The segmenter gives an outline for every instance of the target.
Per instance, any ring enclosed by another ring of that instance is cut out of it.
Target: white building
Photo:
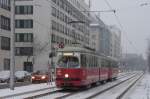
[[[81,0],[16,0],[16,31],[16,70],[26,70],[32,72],[32,71],[41,70],[47,70],[49,61],[49,53],[51,52],[51,48],[54,50],[52,51],[56,50],[54,46],[58,43],[70,44],[76,42],[89,46],[89,13],[81,11],[89,10],[88,6]]]
[[[0,0],[0,70],[9,70],[10,68],[10,0]]]
[[[91,29],[90,34],[92,47],[95,47],[95,49],[97,52],[107,56],[110,56],[118,59],[119,57],[120,59],[121,47],[121,32],[117,27],[113,26],[109,26],[105,25],[105,23],[98,17],[93,16],[93,19],[91,25],[90,23]],[[95,44],[95,45],[92,44],[96,43]]]
[[[110,56],[117,58],[118,60],[121,56],[121,33],[120,29],[119,29],[115,26],[109,26],[109,30],[110,30],[112,36],[111,39],[111,44],[112,46],[111,51],[112,55]]]
[[[96,45],[95,50],[99,53],[100,53],[107,56],[111,56],[111,34],[108,28],[102,20],[98,17],[92,17],[94,18],[91,24],[90,23],[91,29],[91,34],[90,32],[91,36],[94,35],[95,35],[95,40],[94,38]]]

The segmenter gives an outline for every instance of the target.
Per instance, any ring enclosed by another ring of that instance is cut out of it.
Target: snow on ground
[[[139,82],[139,85],[138,83],[135,89],[129,96],[127,99],[150,99],[150,74],[146,74],[141,82]]]
[[[43,90],[33,93],[31,93],[23,95],[15,96],[7,98],[5,99],[22,99],[27,98],[38,95],[47,93],[52,92],[60,89],[54,88],[48,88],[47,90]],[[47,98],[42,98],[45,99]]]
[[[0,89],[0,98],[3,97],[10,96],[11,95],[20,94],[28,92],[30,92],[42,89],[53,87],[55,86],[55,85],[54,81],[52,84],[43,83],[39,84],[33,84],[26,86],[19,87],[15,87],[15,90],[10,90],[9,88],[5,89]]]

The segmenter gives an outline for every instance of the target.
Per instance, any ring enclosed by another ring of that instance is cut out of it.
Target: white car
[[[9,82],[10,78],[10,71],[0,71],[0,81],[1,83],[8,82]]]
[[[29,72],[25,71],[17,71],[16,70],[15,75],[17,81],[23,81],[21,82],[26,81],[30,81],[31,79],[31,74]]]

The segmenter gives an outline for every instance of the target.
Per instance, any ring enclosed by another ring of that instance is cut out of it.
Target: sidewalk
[[[4,97],[10,97],[16,95],[21,95],[25,93],[30,93],[38,91],[44,89],[42,90],[49,89],[51,87],[55,87],[55,83],[54,82],[51,84],[44,83],[40,84],[33,84],[26,86],[19,87],[15,87],[15,90],[11,90],[8,88],[4,89],[0,89],[0,99]]]

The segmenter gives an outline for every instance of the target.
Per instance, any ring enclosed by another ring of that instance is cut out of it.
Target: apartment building
[[[111,34],[107,26],[106,24],[105,26],[105,24],[100,18],[96,16],[97,17],[93,16],[93,20],[91,24],[90,23],[91,29],[91,34],[90,32],[91,36],[94,35],[95,35],[95,41],[96,45],[95,49],[97,52],[107,56],[111,56],[111,46],[112,48],[111,43]]]
[[[118,59],[120,58],[121,50],[121,31],[115,26],[108,26],[98,17],[93,16],[93,20],[91,24],[90,23],[91,28],[90,35],[92,36],[89,36],[94,38],[91,38],[95,40],[93,41],[92,42],[96,41],[95,42],[95,50],[99,53],[103,54],[103,55],[112,57]]]
[[[0,70],[9,70],[10,68],[10,0],[0,0]]]
[[[74,42],[79,42],[77,43],[83,44],[87,46],[89,46],[89,24],[90,20],[89,13],[85,12],[81,12],[84,11],[89,11],[89,9],[87,5],[81,0],[52,0],[52,43],[56,43],[63,42],[65,44],[70,44]]]
[[[121,57],[121,33],[120,28],[119,30],[116,26],[112,25],[113,26],[109,26],[109,30],[110,30],[112,36],[111,37],[111,46],[112,44],[111,52],[111,56],[114,57],[118,59]]]
[[[16,70],[25,70],[30,72],[38,70],[47,70],[49,65],[53,62],[49,59],[49,53],[56,50],[55,46],[60,43],[64,43],[64,45],[68,44],[77,43],[83,44],[87,46],[91,46],[89,44],[89,30],[90,16],[88,12],[85,11],[89,10],[89,8],[85,3],[84,1],[80,0],[16,0],[16,13],[15,17],[16,27],[15,31],[16,41],[15,45],[16,49],[15,52]]]

